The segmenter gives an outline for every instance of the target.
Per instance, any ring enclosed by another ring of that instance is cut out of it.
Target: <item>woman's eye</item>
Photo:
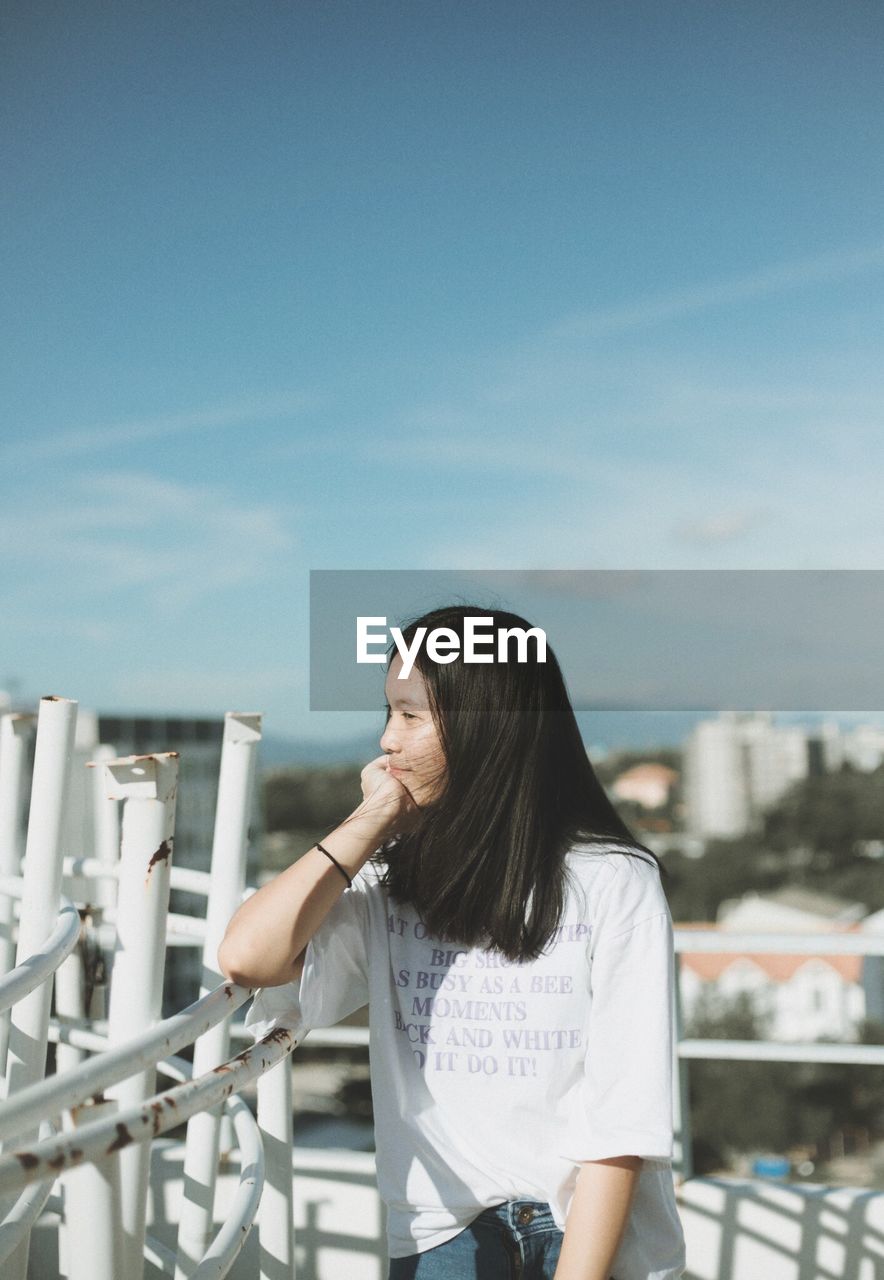
[[[415,720],[418,718],[412,713],[406,712],[402,712],[403,717],[407,720]]]

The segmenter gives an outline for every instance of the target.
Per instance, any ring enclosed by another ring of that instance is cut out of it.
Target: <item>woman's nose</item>
[[[395,733],[393,733],[389,722],[388,722],[379,740],[381,749],[386,753],[390,754],[394,753],[398,745]]]

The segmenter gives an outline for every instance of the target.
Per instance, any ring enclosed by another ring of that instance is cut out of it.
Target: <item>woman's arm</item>
[[[227,979],[247,987],[269,987],[281,985],[299,977],[307,944],[347,887],[343,877],[327,856],[314,846],[292,865],[246,900],[230,920],[218,951],[218,966]],[[414,805],[405,787],[390,775],[379,758],[363,770],[362,783],[366,799],[322,842],[352,878],[381,843],[406,823]]]
[[[563,1242],[554,1280],[610,1280],[610,1268],[622,1239],[642,1164],[641,1157],[623,1156],[582,1163],[567,1218]]]

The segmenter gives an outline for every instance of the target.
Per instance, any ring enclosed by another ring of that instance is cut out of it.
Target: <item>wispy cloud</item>
[[[884,243],[770,266],[748,274],[642,299],[622,306],[572,315],[475,360],[473,386],[461,384],[453,399],[412,404],[403,410],[394,431],[374,435],[371,447],[384,449],[397,463],[500,478],[536,475],[551,480],[591,479],[599,467],[646,455],[650,460],[684,451],[683,463],[695,471],[733,454],[744,469],[753,455],[786,463],[812,440],[827,450],[833,440],[842,454],[862,433],[871,449],[880,430],[882,379],[870,348],[825,340],[812,350],[779,347],[776,362],[759,362],[756,351],[727,347],[718,354],[657,348],[650,340],[635,351],[621,344],[593,344],[592,338],[806,286],[840,281],[884,268]],[[730,520],[728,536],[736,536],[739,528]]]
[[[134,418],[103,425],[62,430],[35,439],[15,441],[4,446],[0,457],[14,461],[57,459],[106,450],[123,448],[162,438],[257,424],[262,420],[273,421],[307,412],[320,402],[307,394],[290,394],[263,395],[224,402],[198,409]]]
[[[573,472],[573,459],[553,449],[540,454],[528,449],[513,446],[513,439],[500,432],[488,433],[484,439],[465,431],[457,436],[409,434],[380,441],[381,447],[395,453],[397,464],[419,466],[474,473],[492,472],[505,474],[513,472],[536,476],[541,473],[564,477]],[[473,433],[481,426],[481,416],[477,411],[473,416]],[[374,447],[376,457],[377,443]]]
[[[624,463],[576,458],[571,483],[563,484],[552,506],[525,493],[504,505],[471,513],[445,531],[437,530],[434,544],[427,548],[422,562],[429,568],[464,568],[476,565],[489,569],[875,568],[884,554],[884,534],[879,517],[880,468],[858,466],[856,456],[835,459],[807,450],[794,450],[785,465],[768,465],[763,453],[745,468],[736,452],[731,466],[707,465],[686,456],[681,462],[638,456]]]
[[[60,593],[87,601],[129,588],[141,594],[146,604],[171,612],[183,610],[204,596],[267,577],[275,557],[293,551],[294,539],[284,514],[270,504],[243,500],[222,487],[171,481],[146,472],[109,471],[68,476],[43,506],[9,504],[0,516],[0,542],[4,544],[7,569],[23,566],[28,579],[43,585],[47,600]],[[49,582],[59,584],[54,592],[45,591]]]
[[[749,533],[774,517],[774,513],[770,508],[754,507],[749,509],[717,511],[698,519],[677,521],[672,530],[672,538],[689,546],[706,547],[720,545],[742,539]]]
[[[575,314],[558,324],[552,332],[560,338],[589,338],[649,326],[712,308],[726,306],[816,284],[835,283],[884,267],[884,243],[858,249],[837,251],[769,266],[744,275],[694,285],[660,294],[651,295],[623,305]]]

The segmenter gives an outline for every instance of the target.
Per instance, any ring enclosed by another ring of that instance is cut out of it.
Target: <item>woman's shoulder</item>
[[[350,886],[346,888],[328,918],[334,920],[341,918],[353,918],[365,924],[385,917],[388,909],[384,876],[386,865],[373,859],[364,864],[352,877]]]
[[[652,915],[665,913],[668,909],[658,864],[647,852],[626,842],[610,840],[603,842],[587,842],[574,845],[567,855],[567,864],[592,904],[592,914],[599,925],[604,921],[615,929],[626,928]]]
[[[648,852],[627,841],[606,839],[597,841],[581,841],[572,845],[566,856],[567,863],[583,878],[607,880],[621,875],[637,877],[640,881],[655,877],[659,878],[659,867]]]

